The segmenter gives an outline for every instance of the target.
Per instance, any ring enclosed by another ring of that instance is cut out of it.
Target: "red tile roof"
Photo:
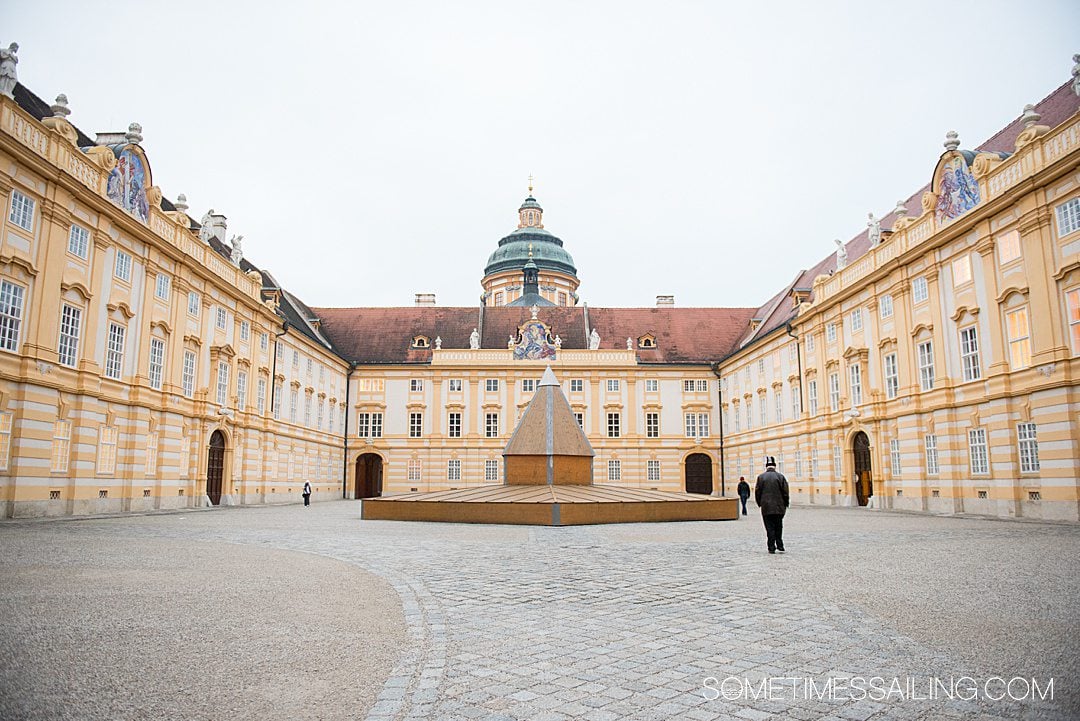
[[[656,339],[657,349],[636,349],[641,363],[709,363],[732,352],[754,312],[752,308],[610,308],[555,307],[538,309],[538,319],[549,325],[551,333],[559,336],[565,349],[587,349],[586,311],[590,329],[595,328],[601,339],[600,349],[625,349],[627,336],[633,339],[635,347],[640,336],[651,333]],[[412,339],[418,335],[427,336],[433,344],[436,337],[441,337],[443,349],[468,349],[471,330],[481,328],[480,307],[421,307],[387,308],[312,308],[322,321],[321,330],[347,360],[362,364],[428,363],[431,358],[431,350],[412,349]],[[495,307],[483,310],[481,348],[506,349],[508,340],[531,315],[529,308]]]

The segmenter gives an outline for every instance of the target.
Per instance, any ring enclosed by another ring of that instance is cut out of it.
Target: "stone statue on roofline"
[[[633,341],[631,337],[628,337],[626,342],[626,346],[628,351],[633,351],[634,349]]]
[[[1080,54],[1076,54],[1073,56],[1074,66],[1072,70],[1073,83],[1072,85],[1074,93],[1078,96],[1080,96]],[[13,45],[16,49],[18,47]]]
[[[598,350],[600,343],[600,337],[595,328],[593,328],[590,335],[589,340],[589,350]]]
[[[480,349],[480,338],[478,332],[475,327],[470,335],[470,349]]]
[[[16,66],[18,62],[17,53],[19,48],[18,44],[13,42],[5,49],[0,47],[0,93],[12,99],[15,86],[18,83]]]
[[[561,338],[557,333],[554,339],[554,344],[556,349],[561,349],[562,342]]]
[[[848,257],[845,245],[839,239],[835,239],[834,242],[837,246],[836,257],[836,270],[840,270],[846,267],[848,262]]]
[[[243,235],[233,235],[230,239],[230,244],[232,247],[230,257],[233,263],[238,264],[243,257],[241,242],[242,244]]]
[[[208,243],[210,239],[213,235],[213,231],[211,226],[212,222],[212,216],[214,212],[212,208],[205,213],[200,222],[200,227],[199,236],[202,241]]]
[[[871,212],[867,214],[869,219],[867,224],[868,228],[868,237],[872,248],[877,247],[881,241],[881,232],[880,219],[875,218],[874,214]]]
[[[435,340],[435,349],[437,350],[441,350],[442,348],[442,341],[441,336],[437,336]]]

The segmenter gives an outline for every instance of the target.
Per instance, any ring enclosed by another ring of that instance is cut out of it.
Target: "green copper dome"
[[[544,229],[541,222],[543,209],[533,196],[529,195],[519,208],[520,223],[518,228],[500,240],[497,248],[490,256],[484,270],[484,276],[507,271],[522,271],[530,258],[530,245],[532,259],[540,270],[553,271],[576,277],[576,268],[572,257],[563,247],[563,241]]]

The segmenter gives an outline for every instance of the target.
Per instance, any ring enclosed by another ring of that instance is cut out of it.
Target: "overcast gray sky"
[[[864,228],[868,210],[882,215],[928,181],[948,129],[958,130],[964,148],[978,144],[1071,77],[1071,55],[1080,51],[1080,3],[1066,1],[851,3],[823,2],[288,2],[36,2],[6,2],[0,12],[0,43],[19,42],[19,80],[46,100],[67,93],[74,123],[89,134],[142,123],[154,181],[172,200],[183,191],[197,219],[210,207],[228,215],[230,233],[243,233],[245,254],[313,306],[412,305],[414,292],[436,292],[438,305],[476,305],[486,258],[512,228],[531,172],[548,230],[562,238],[577,264],[583,300],[595,306],[649,306],[657,294],[673,294],[681,306],[758,305],[808,267]]]

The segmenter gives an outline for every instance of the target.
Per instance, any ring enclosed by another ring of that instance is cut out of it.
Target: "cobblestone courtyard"
[[[862,509],[794,508],[785,525],[786,555],[767,555],[759,516],[728,522],[558,528],[492,527],[359,521],[359,504],[340,501],[301,506],[227,509],[134,517],[0,523],[0,718],[109,718],[525,719],[807,719],[1076,718],[1080,713],[1078,674],[1080,535],[1076,526],[881,513]],[[820,685],[831,677],[916,678],[915,695],[926,696],[927,679],[974,678],[980,692],[975,700],[804,698],[805,686],[778,686],[767,700],[726,684],[731,699],[712,698],[707,677],[758,680],[767,677],[813,678]],[[1054,701],[993,701],[984,695],[986,678],[1054,680]]]

